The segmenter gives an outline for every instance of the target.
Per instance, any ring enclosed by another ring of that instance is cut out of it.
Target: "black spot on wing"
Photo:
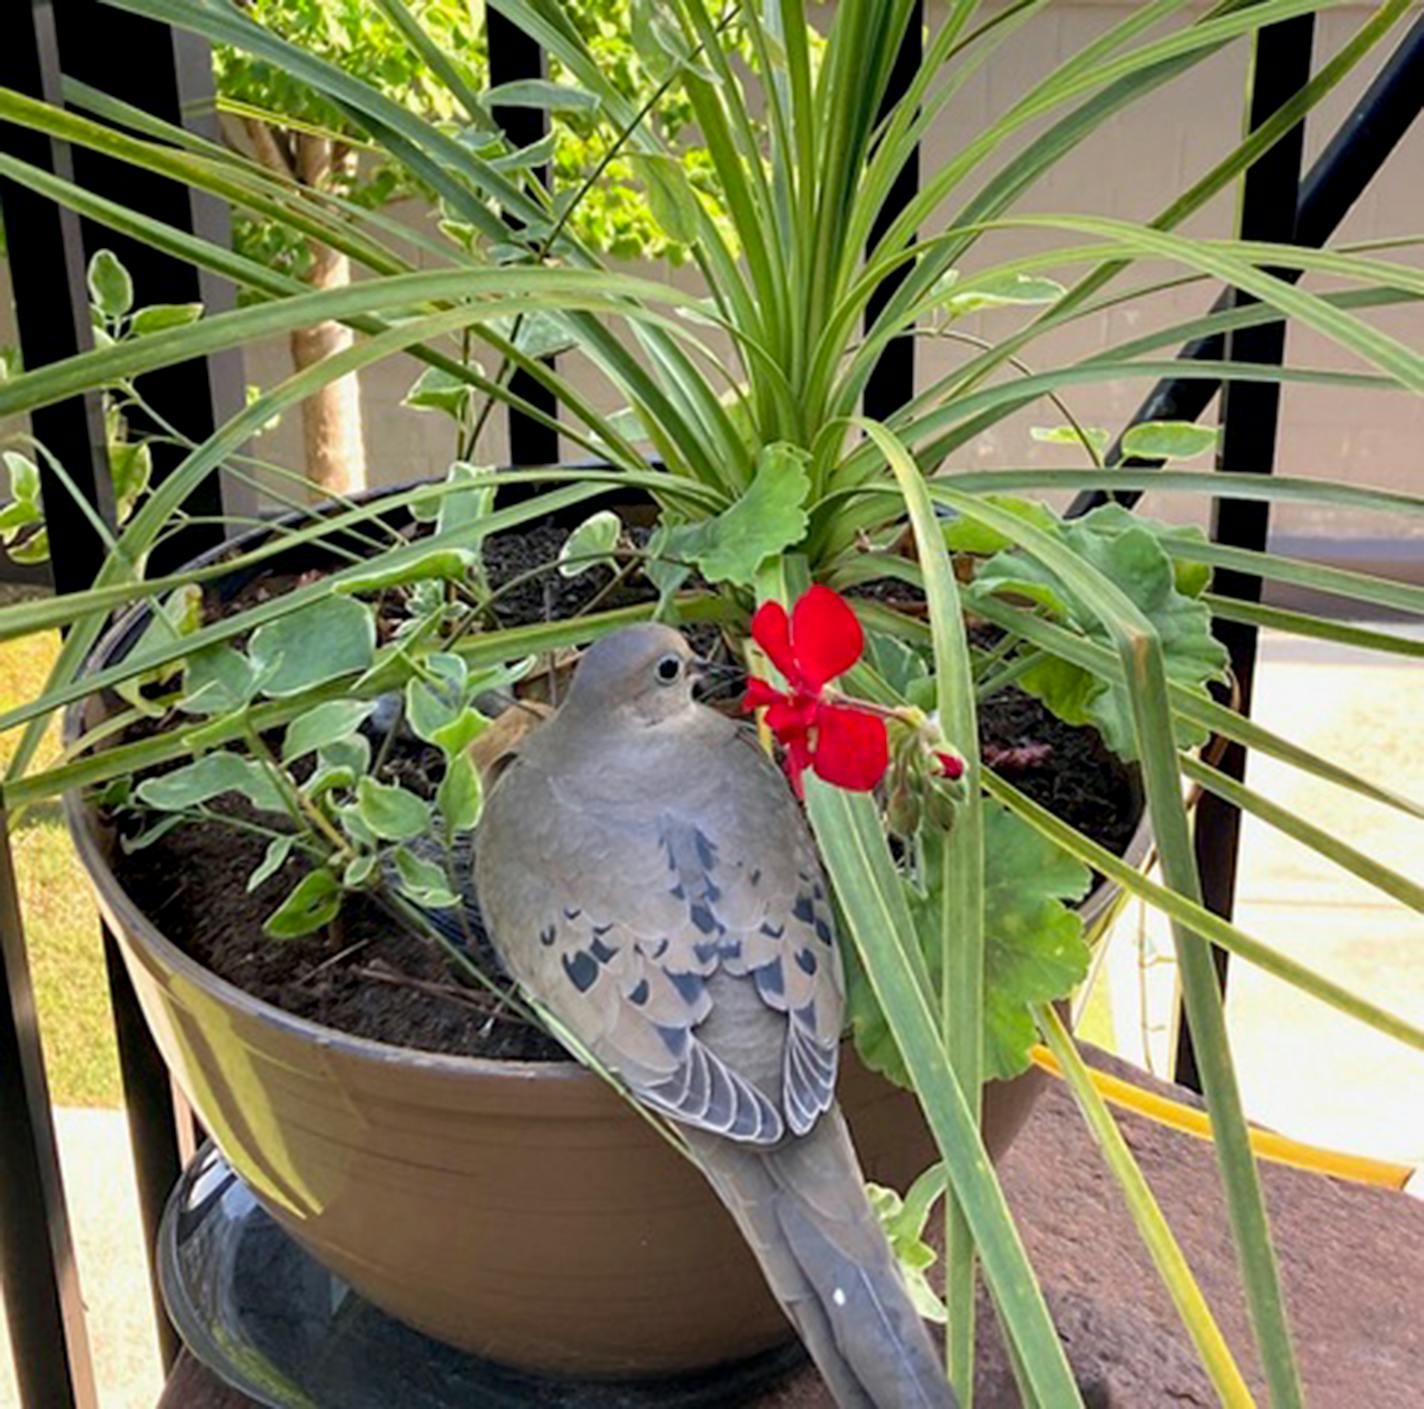
[[[578,919],[582,912],[580,908],[565,907],[563,912],[566,919],[572,922]]]
[[[760,933],[772,939],[778,939],[782,938],[785,932],[785,925],[774,926],[768,921],[764,921],[760,927]]]
[[[796,958],[797,966],[810,977],[816,973],[818,965],[815,954],[807,949],[797,951]]]
[[[587,992],[598,978],[599,970],[598,965],[590,954],[582,950],[563,956],[563,967],[570,981],[581,994]]]
[[[687,1051],[691,1037],[689,1029],[681,1026],[671,1026],[656,1024],[656,1030],[667,1048],[673,1056],[681,1058]]]
[[[554,944],[556,937],[556,930],[555,925],[551,924],[540,932],[539,938],[542,945],[548,947]]]
[[[714,869],[717,864],[718,849],[714,843],[710,841],[700,829],[693,827],[693,844],[699,863],[706,872]]]
[[[762,966],[754,971],[758,990],[763,998],[784,996],[785,989],[784,976],[780,958]]]
[[[600,964],[608,964],[619,952],[619,947],[606,945],[601,938],[596,937],[590,942],[589,951]]]
[[[699,903],[692,906],[690,910],[690,919],[699,931],[705,934],[709,934],[720,931],[724,928],[720,924],[715,915],[707,905]]]
[[[815,911],[810,897],[805,894],[799,894],[792,910],[792,916],[803,924],[812,924],[815,919]]]
[[[701,975],[694,973],[675,973],[669,972],[667,976],[683,1000],[690,1005],[695,1005],[702,998],[705,988],[705,981]]]
[[[646,1004],[650,995],[650,986],[648,981],[645,977],[634,987],[628,995],[629,1001],[638,1007]]]

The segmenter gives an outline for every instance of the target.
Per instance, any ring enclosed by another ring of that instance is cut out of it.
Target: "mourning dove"
[[[870,1205],[848,1129],[834,1098],[837,1057],[843,1024],[844,979],[826,884],[803,816],[778,769],[736,723],[693,699],[701,665],[678,632],[645,624],[603,638],[582,657],[563,707],[523,743],[489,795],[476,846],[476,888],[494,946],[511,975],[642,1101],[682,1125],[693,1156],[745,1235],[768,1281],[842,1409],[952,1409],[955,1398]]]

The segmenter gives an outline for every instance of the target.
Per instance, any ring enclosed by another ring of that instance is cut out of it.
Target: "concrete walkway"
[[[162,1387],[127,1126],[122,1110],[60,1109],[56,1113],[56,1126],[72,1223],[101,1409],[153,1409]],[[14,1378],[6,1325],[0,1317],[0,1409],[43,1409],[21,1405]]]
[[[1413,1052],[1251,966],[1232,960],[1227,1016],[1244,1097],[1251,1118],[1304,1141],[1424,1166],[1424,1054]],[[1246,932],[1402,1017],[1424,1023],[1424,918],[1264,823],[1247,816],[1243,827],[1236,921]],[[1424,799],[1424,664],[1305,642],[1268,633],[1263,638],[1254,715],[1262,725],[1384,788],[1415,800]],[[1113,933],[1106,968],[1118,1052],[1160,1074],[1169,1071],[1177,986],[1170,937],[1159,916],[1130,905]],[[1247,785],[1416,882],[1424,885],[1424,823],[1253,753]]]

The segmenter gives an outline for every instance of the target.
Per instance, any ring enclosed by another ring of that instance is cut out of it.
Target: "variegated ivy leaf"
[[[246,888],[248,892],[253,892],[274,875],[284,866],[298,838],[294,833],[275,838],[269,844],[262,861],[249,877]]]
[[[425,581],[463,581],[478,563],[477,555],[468,550],[453,548],[433,548],[402,564],[382,569],[376,569],[366,575],[344,580],[337,587],[338,594],[351,596],[406,586]]]
[[[1126,457],[1156,460],[1188,459],[1215,449],[1220,439],[1219,427],[1183,421],[1153,421],[1130,426],[1123,436],[1123,452]]]
[[[967,276],[957,292],[950,293],[945,304],[952,315],[961,316],[987,308],[1055,304],[1066,292],[1065,287],[1052,279],[1016,273],[979,277]]]
[[[1030,428],[1030,435],[1033,440],[1041,443],[1066,445],[1083,448],[1086,442],[1100,457],[1112,443],[1112,433],[1103,427],[1062,425],[1053,427],[1034,426]]]
[[[184,684],[185,693],[178,703],[180,709],[187,713],[210,717],[229,714],[241,709],[252,699],[257,690],[257,678],[247,658],[230,646],[220,643],[202,649],[187,657]]]
[[[170,645],[197,631],[202,624],[203,610],[202,589],[194,583],[174,589],[152,612],[149,621],[132,652],[134,659],[160,647]],[[183,671],[184,661],[180,658],[141,673],[115,686],[117,694],[145,714],[162,714],[162,708],[147,700],[142,692],[145,685],[165,683]]]
[[[565,578],[574,578],[596,566],[611,566],[613,562],[612,553],[622,532],[622,523],[618,516],[610,510],[600,510],[591,515],[572,531],[560,549],[558,557],[558,570]]]
[[[248,646],[248,655],[255,668],[263,674],[263,693],[273,697],[286,697],[369,668],[375,653],[375,625],[371,607],[348,597],[334,595],[319,599],[257,628]]]
[[[381,840],[406,841],[428,830],[430,819],[429,805],[417,795],[397,785],[383,783],[367,775],[360,779],[357,786],[357,810],[361,821],[370,833]]]
[[[330,871],[323,868],[311,872],[302,879],[264,923],[263,930],[274,939],[297,938],[321,928],[332,921],[339,912],[343,891],[340,883]]]
[[[436,801],[448,833],[452,835],[472,829],[479,822],[483,808],[483,787],[479,772],[468,754],[462,751],[451,756],[446,773],[437,791]]]
[[[940,1325],[947,1324],[947,1308],[931,1286],[926,1272],[938,1259],[937,1254],[923,1239],[923,1226],[917,1229],[908,1226],[905,1219],[905,1203],[894,1189],[868,1182],[866,1193],[898,1261],[913,1303],[921,1317]]]
[[[337,700],[323,703],[302,714],[289,725],[285,733],[281,756],[284,763],[289,763],[317,750],[357,737],[359,728],[376,708],[375,703],[350,700]]]
[[[371,745],[365,735],[359,733],[318,747],[316,768],[301,787],[302,794],[310,800],[315,801],[336,790],[347,792],[354,790],[357,781],[369,771],[371,759]]]
[[[418,905],[431,909],[447,909],[459,904],[459,898],[451,891],[445,871],[438,865],[417,855],[407,847],[398,847],[394,854],[394,862],[401,892]]]
[[[238,792],[260,811],[285,812],[282,793],[266,767],[257,761],[230,751],[215,751],[170,772],[143,780],[135,789],[137,798],[148,806],[164,811],[178,811],[198,806],[226,793]]]
[[[110,320],[120,318],[129,311],[133,304],[134,292],[132,280],[127,270],[115,254],[107,249],[101,249],[91,259],[87,273],[87,283],[91,304],[104,317]]]
[[[202,317],[204,306],[201,302],[179,304],[162,304],[150,305],[135,312],[130,323],[130,331],[135,336],[143,336],[191,324]]]
[[[421,374],[402,399],[402,405],[415,409],[440,411],[458,421],[462,418],[476,390],[470,383],[441,367],[428,366]],[[473,370],[480,371],[477,365]]]

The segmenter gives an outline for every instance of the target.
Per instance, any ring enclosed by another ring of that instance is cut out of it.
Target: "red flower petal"
[[[883,718],[846,706],[821,705],[816,715],[817,735],[813,760],[814,772],[825,781],[851,791],[869,791],[879,783],[888,766],[889,756],[886,726]]]
[[[848,670],[860,657],[864,645],[863,630],[853,612],[837,593],[821,585],[813,585],[795,602],[791,623],[790,636],[795,662],[805,687],[813,693],[818,692],[826,682]]]
[[[784,608],[776,600],[767,600],[757,610],[751,619],[751,633],[753,638],[787,681],[794,686],[800,681],[791,642],[791,623]]]
[[[767,707],[766,725],[784,743],[794,736],[804,736],[815,722],[818,706],[815,700],[808,696],[787,696],[783,695]]]
[[[773,704],[785,698],[783,692],[778,690],[767,681],[759,677],[749,676],[747,681],[746,690],[741,706],[742,712],[747,713]]]
[[[951,780],[956,780],[962,777],[964,770],[964,761],[954,755],[944,752],[935,752],[935,758],[939,765],[941,775]]]
[[[805,731],[790,736],[786,741],[786,750],[783,760],[783,766],[794,793],[798,800],[804,800],[804,771],[812,765],[812,758]]]

